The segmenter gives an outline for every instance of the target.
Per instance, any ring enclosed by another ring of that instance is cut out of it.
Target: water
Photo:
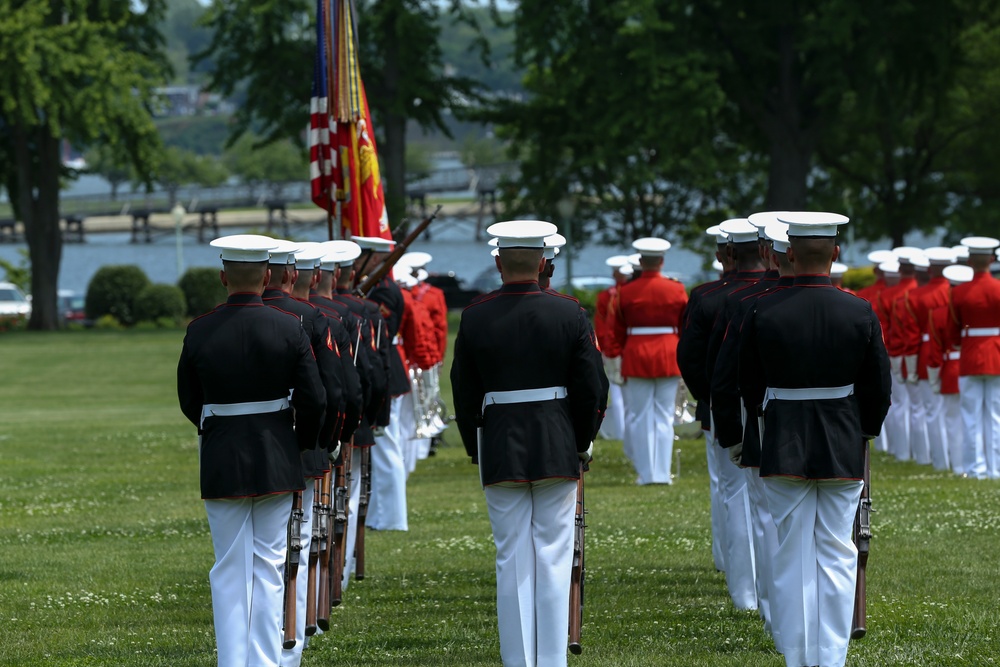
[[[162,235],[149,244],[131,244],[129,232],[108,232],[104,233],[88,233],[86,243],[64,244],[58,283],[59,288],[84,291],[98,268],[107,265],[132,264],[141,267],[153,282],[175,284],[179,278],[176,240],[172,234]],[[427,268],[432,273],[454,272],[458,278],[470,284],[482,273],[495,266],[487,243],[473,241],[474,218],[443,218],[432,223],[433,236],[431,240],[420,238],[410,248],[431,253],[433,260]],[[592,276],[610,276],[610,269],[603,263],[611,255],[632,253],[629,248],[594,244],[578,249],[572,259],[573,277]],[[180,256],[183,268],[198,267],[221,268],[218,251],[186,234],[182,239]],[[664,271],[692,281],[701,273],[702,260],[699,255],[679,248],[672,248],[666,256]],[[326,241],[326,228],[322,226],[293,226],[290,231],[293,238],[299,241]],[[24,242],[0,245],[0,257],[18,266],[22,262],[20,249],[26,249]],[[554,286],[564,285],[567,263],[564,254],[557,258]],[[242,233],[249,230],[236,227],[225,227],[223,233]]]

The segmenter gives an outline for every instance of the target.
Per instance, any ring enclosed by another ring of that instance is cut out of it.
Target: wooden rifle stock
[[[306,605],[306,616],[304,636],[313,636],[317,629],[317,583],[319,575],[319,564],[320,542],[322,537],[324,517],[321,503],[322,485],[322,479],[314,479],[314,496],[312,522],[312,538],[310,542],[310,549],[308,563],[308,583]]]
[[[866,570],[869,554],[870,540],[872,535],[870,517],[871,511],[870,482],[870,445],[865,441],[865,456],[863,486],[854,528],[854,540],[858,550],[858,566],[855,599],[851,635],[851,639],[862,639],[867,633],[866,613]]]
[[[584,499],[584,480],[585,464],[581,463],[577,488],[574,538],[569,611],[569,651],[577,656],[582,653],[581,635],[583,616],[585,569],[584,548],[586,523],[585,519],[586,511]]]
[[[349,445],[345,445],[341,460],[341,464],[334,467],[334,474],[333,549],[331,555],[330,578],[330,598],[331,606],[335,607],[340,605],[342,601],[343,573],[345,562],[346,541],[348,528],[348,482],[351,453]]]
[[[363,580],[365,576],[365,526],[371,490],[371,452],[370,447],[361,448],[360,495],[358,509],[358,521],[355,546],[355,580]]]
[[[325,632],[330,628],[330,572],[329,568],[330,540],[331,499],[332,471],[326,471],[322,479],[320,501],[322,508],[322,541],[320,542],[319,561],[320,574],[317,589],[317,627]]]
[[[360,281],[354,291],[355,296],[366,298],[372,291],[390,272],[392,268],[409,247],[427,228],[436,217],[443,206],[438,205],[433,213],[419,223],[407,236],[403,241],[397,243],[393,251],[367,276],[359,277]]]
[[[293,506],[287,529],[287,536],[286,559],[284,571],[283,637],[282,647],[289,650],[296,645],[296,581],[299,565],[301,546],[301,523],[303,518],[302,501],[302,492],[294,492],[293,497]]]

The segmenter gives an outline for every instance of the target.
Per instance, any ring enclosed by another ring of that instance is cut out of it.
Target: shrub
[[[98,318],[94,323],[94,328],[101,330],[119,330],[123,328],[122,324],[117,319],[114,315],[106,314]]]
[[[86,295],[85,308],[86,316],[92,320],[97,320],[105,315],[113,315],[122,325],[131,326],[136,322],[135,303],[140,292],[150,284],[149,279],[139,266],[131,265],[114,265],[100,268],[91,280]]]
[[[178,285],[183,292],[186,308],[186,314],[190,317],[197,317],[212,310],[215,306],[226,301],[228,292],[219,279],[219,269],[204,267],[195,267],[187,270],[180,279]]]
[[[136,320],[157,322],[162,319],[171,321],[175,324],[183,318],[186,309],[185,296],[182,290],[177,286],[165,284],[153,284],[144,288],[136,298],[135,307]]]
[[[870,285],[876,281],[876,277],[871,266],[848,269],[843,278],[843,286],[852,290],[856,291]]]

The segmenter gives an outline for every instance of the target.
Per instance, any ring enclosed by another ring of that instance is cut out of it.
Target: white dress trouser
[[[747,489],[751,512],[752,536],[758,609],[766,630],[773,638],[780,653],[780,637],[775,633],[772,618],[771,601],[774,584],[772,568],[774,556],[777,546],[777,537],[772,516],[769,510],[763,485],[758,468],[746,468]]]
[[[501,656],[504,667],[565,667],[567,663],[569,604],[576,497],[576,481],[559,479],[505,486],[492,485],[485,488],[486,501],[496,547],[497,608]]]
[[[406,471],[404,462],[400,429],[401,409],[403,401],[403,395],[391,399],[389,425],[385,427],[384,434],[375,437],[376,443],[371,453],[372,478],[371,495],[366,526],[376,530],[408,530],[406,491]]]
[[[292,494],[284,493],[249,498],[204,500],[216,561],[210,572],[210,580],[219,667],[247,667],[278,666],[281,655],[282,632],[283,570],[287,538],[287,528],[292,506]]]
[[[350,446],[346,449],[351,453],[351,474],[349,483],[348,506],[348,519],[342,582],[342,589],[346,590],[352,573],[355,569],[355,551],[358,523],[358,511],[360,499],[361,483],[361,461],[362,453],[359,447]]]
[[[600,436],[606,439],[619,440],[623,440],[625,418],[623,401],[622,386],[611,382],[610,386],[608,407],[600,429]]]
[[[931,463],[936,470],[947,470],[950,466],[950,455],[948,443],[952,438],[945,429],[944,416],[945,404],[943,395],[933,391],[929,382],[922,380],[919,384],[921,389],[923,402],[926,407],[927,432]]]
[[[1000,376],[982,375],[959,377],[961,411],[965,435],[965,472],[971,477],[979,479],[1000,479]]]
[[[654,483],[671,484],[671,460],[673,451],[675,403],[680,377],[649,378],[629,377],[623,387],[623,397],[627,412],[624,439],[626,453],[631,452],[631,458],[638,474],[637,483],[641,485]]]
[[[728,590],[734,605],[739,609],[757,609],[757,602],[754,555],[752,537],[751,513],[747,485],[747,470],[740,468],[729,459],[728,452],[720,447],[719,457],[720,475],[720,490],[723,501],[727,551],[726,556],[726,580]]]
[[[857,550],[852,540],[852,530],[862,487],[860,480],[806,480],[767,476],[763,481],[768,504],[775,523],[778,541],[773,570],[776,595],[772,607],[774,624],[779,636],[787,667],[818,665],[822,667],[841,667],[845,664],[852,622],[857,572]]]
[[[916,383],[907,382],[906,386],[908,399],[910,406],[910,443],[911,455],[914,461],[919,464],[928,465],[932,463],[928,434],[927,407],[923,393],[925,387],[929,388],[929,382],[925,380],[920,380]]]
[[[725,568],[726,539],[725,524],[725,511],[720,489],[719,474],[720,462],[719,457],[725,455],[721,448],[715,443],[711,431],[703,431],[706,442],[706,454],[710,491],[710,508],[713,562],[717,571],[724,572]]]
[[[893,373],[892,375],[891,404],[883,424],[883,428],[888,446],[888,452],[893,455],[899,460],[910,460],[909,410],[910,409],[906,383]]]
[[[959,394],[942,394],[943,410],[943,436],[948,444],[949,452],[949,458],[953,472],[959,475],[967,473],[967,464],[965,460],[965,444],[963,432],[963,422]]]
[[[415,411],[414,392],[412,391],[401,396],[399,427],[400,444],[407,478],[415,469],[417,460],[419,444],[416,434],[417,425]]]
[[[280,665],[284,667],[299,667],[302,659],[302,652],[305,646],[305,626],[307,597],[309,584],[317,585],[316,581],[309,582],[308,563],[313,528],[312,524],[313,518],[315,497],[314,480],[306,478],[306,487],[302,494],[302,501],[303,517],[300,534],[300,541],[301,547],[299,564],[296,579],[296,611],[295,646],[291,649],[282,649]]]

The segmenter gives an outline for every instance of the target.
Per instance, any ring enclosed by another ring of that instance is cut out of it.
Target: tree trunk
[[[385,140],[382,150],[382,156],[384,168],[383,189],[385,197],[390,228],[398,226],[404,219],[406,207],[405,172],[406,131],[407,118],[387,109],[384,118],[379,120],[383,123]],[[390,109],[394,106],[391,101],[397,100],[400,94],[401,68],[399,51],[394,40],[389,40],[385,55],[384,81],[385,87],[385,99],[391,102],[383,108]],[[399,229],[404,235],[407,230],[403,227]]]
[[[58,326],[57,291],[62,245],[61,231],[59,225],[59,192],[60,141],[47,127],[27,128],[18,125],[15,129],[15,156],[17,173],[19,210],[25,229],[31,267],[32,311],[28,326],[31,330],[55,330]]]
[[[768,187],[765,208],[774,211],[781,210],[792,211],[805,210],[807,197],[807,178],[814,150],[808,141],[801,136],[792,136],[794,131],[790,128],[782,128],[786,131],[770,137],[769,155],[770,157]]]

